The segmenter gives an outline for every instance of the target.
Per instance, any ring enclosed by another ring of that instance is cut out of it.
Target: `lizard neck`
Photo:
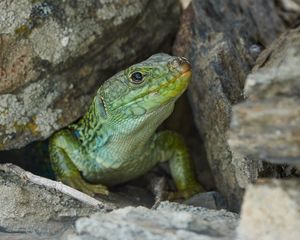
[[[70,127],[72,130],[75,136],[81,141],[83,146],[85,146],[92,142],[95,137],[100,134],[103,130],[103,126],[107,118],[104,106],[100,99],[99,99],[95,97],[92,102],[86,114],[76,123],[71,125]]]
[[[95,99],[88,110],[88,111],[77,123],[72,125],[73,132],[79,139],[82,143],[82,145],[94,152],[100,151],[100,148],[105,145],[106,150],[109,149],[118,155],[126,155],[126,153],[134,152],[135,147],[142,146],[148,142],[158,127],[172,112],[174,108],[174,101],[160,107],[154,111],[138,116],[110,114],[104,116],[103,109],[99,109],[99,103]],[[124,146],[123,148],[119,148],[120,144]]]
[[[172,112],[174,108],[174,101],[160,107],[154,111],[145,114],[140,116],[129,117],[120,119],[116,118],[106,122],[107,128],[112,130],[113,133],[112,138],[109,142],[112,146],[118,146],[117,143],[126,144],[129,151],[127,152],[134,152],[134,150],[137,146],[141,146],[148,143],[149,139],[151,138],[158,127]]]

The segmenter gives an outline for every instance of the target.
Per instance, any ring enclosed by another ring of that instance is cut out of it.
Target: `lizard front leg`
[[[108,190],[104,185],[98,184],[92,184],[85,181],[82,177],[76,165],[79,165],[85,160],[82,148],[79,142],[72,134],[69,130],[62,130],[51,137],[49,148],[50,156],[50,161],[53,169],[57,178],[57,179],[70,186],[88,194],[92,196],[95,194],[101,194],[108,195]]]
[[[161,163],[162,162],[168,161],[170,169],[171,174],[176,186],[178,192],[170,193],[168,198],[184,198],[186,199],[195,194],[204,190],[202,188],[198,181],[197,182],[195,171],[186,146],[183,140],[179,135],[174,132],[170,131],[163,131],[155,135],[155,141],[154,139],[155,147],[155,154]]]

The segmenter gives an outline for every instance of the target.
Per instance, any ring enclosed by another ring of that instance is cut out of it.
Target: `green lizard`
[[[107,186],[120,184],[143,175],[157,164],[162,162],[169,161],[170,171],[177,188],[176,196],[186,198],[202,190],[196,179],[188,151],[181,137],[175,133],[170,131],[155,132],[159,125],[172,113],[175,102],[186,89],[191,78],[191,67],[186,59],[165,54],[157,54],[144,61],[132,66],[118,73],[102,84],[96,94],[87,113],[76,123],[54,134],[50,140],[50,160],[57,178],[66,184],[91,195],[96,194],[108,194]]]

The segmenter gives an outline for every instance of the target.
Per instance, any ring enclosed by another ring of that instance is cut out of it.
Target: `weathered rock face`
[[[260,52],[274,40],[285,29],[285,25],[279,16],[274,1],[234,1],[230,0],[222,1],[192,1],[192,6],[185,11],[174,49],[175,54],[185,56],[191,61],[193,69],[193,79],[189,89],[189,96],[198,130],[204,142],[208,160],[218,189],[227,199],[231,209],[238,210],[246,183],[243,181],[245,177],[253,174],[252,168],[256,169],[256,166],[237,158],[233,158],[232,153],[228,145],[226,133],[230,125],[231,109],[232,104],[236,104],[244,99],[243,89],[245,80]]]
[[[0,150],[18,148],[34,140],[46,138],[55,130],[70,123],[80,116],[86,109],[91,97],[101,82],[120,69],[146,57],[154,52],[172,36],[177,26],[179,14],[179,2],[171,0],[161,1],[156,0],[102,1],[58,1],[2,0],[0,4],[0,144]]]
[[[100,236],[106,239],[186,239],[186,237],[212,239],[216,237],[231,238],[237,225],[238,218],[237,214],[221,210],[212,210],[201,207],[194,207],[184,204],[166,202],[160,203],[156,210],[151,210],[141,206],[153,206],[147,203],[146,195],[136,187],[124,186],[114,190],[108,197],[98,196],[92,198],[75,190],[51,180],[33,175],[12,164],[0,165],[0,239],[77,239],[92,239]],[[199,205],[211,208],[221,208],[222,200],[218,194],[212,193],[204,193],[194,196],[194,201]],[[94,213],[98,214],[78,221],[76,234],[74,230],[74,223],[77,218],[89,216]],[[122,210],[108,213],[118,208]],[[193,204],[193,199],[190,200],[187,204]]]
[[[152,240],[156,239],[162,240],[166,239],[171,240],[191,239],[189,240],[203,239],[207,240],[219,238],[226,239],[233,239],[235,229],[237,225],[238,218],[236,214],[222,210],[218,211],[186,206],[173,203],[163,202],[157,210],[152,210],[142,207],[135,208],[129,207],[117,210],[107,214],[97,213],[88,218],[82,218],[76,221],[76,233],[68,235],[67,239],[85,240],[98,239],[103,239],[118,240],[125,239],[129,240],[134,239],[139,239]]]
[[[300,1],[298,0],[279,0],[277,1],[279,13],[281,17],[288,25],[293,27],[298,26],[296,25],[299,24],[300,17],[299,19],[300,13]]]
[[[290,163],[300,158],[300,74],[300,27],[283,35],[261,54],[252,72],[247,78],[245,86],[245,91],[248,96],[246,101],[233,107],[233,113],[229,143],[232,150],[240,155],[244,156],[244,161],[265,161],[278,162],[278,161]],[[255,175],[259,174],[257,169]]]
[[[253,186],[249,186],[246,192],[242,208],[241,219],[238,229],[238,239],[249,240],[253,240],[257,239],[266,240],[281,239],[298,240],[300,237],[300,189],[300,184],[299,180],[266,180]]]
[[[27,182],[15,174],[0,170],[0,220],[1,232],[34,232],[45,235],[51,235],[60,234],[73,224],[74,219],[85,216],[100,210],[80,202],[64,194],[56,192],[55,190],[49,190],[35,184]]]
[[[181,4],[182,4],[182,8],[185,9],[186,9],[191,2],[191,0],[180,0]]]

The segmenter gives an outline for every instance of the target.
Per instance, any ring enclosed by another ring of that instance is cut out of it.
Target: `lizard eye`
[[[138,84],[143,82],[143,74],[140,72],[135,72],[133,73],[132,73],[130,77],[133,83],[134,83]]]

